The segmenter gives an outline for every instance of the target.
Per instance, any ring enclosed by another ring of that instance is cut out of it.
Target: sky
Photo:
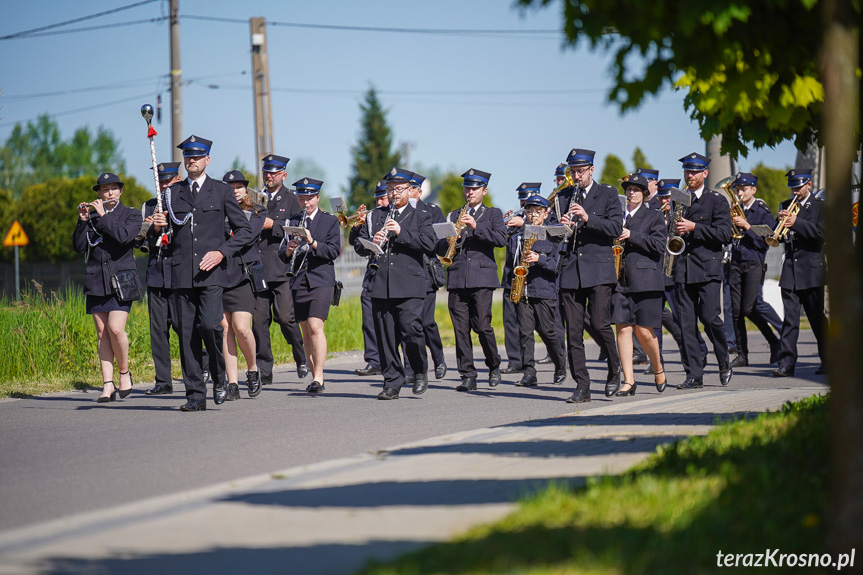
[[[360,104],[370,85],[377,89],[396,141],[409,146],[408,168],[433,166],[459,172],[474,168],[492,173],[489,189],[495,204],[505,209],[516,207],[516,188],[523,181],[542,181],[544,193],[553,189],[553,171],[573,147],[596,150],[597,178],[607,154],[616,154],[631,169],[633,150],[639,146],[662,177],[681,178],[679,158],[693,151],[704,153],[705,145],[683,105],[683,93],[668,89],[625,116],[605,100],[611,79],[609,54],[564,47],[560,4],[524,11],[505,0],[438,0],[429,3],[404,0],[317,0],[313,2],[249,0],[179,0],[183,89],[183,134],[171,134],[169,82],[169,23],[148,21],[168,14],[168,0],[158,0],[128,10],[44,31],[46,35],[0,40],[0,141],[5,141],[14,125],[48,113],[59,123],[64,139],[83,126],[108,128],[118,138],[129,174],[148,187],[153,184],[145,122],[139,108],[162,95],[162,123],[157,125],[156,150],[159,161],[170,161],[171,148],[192,133],[214,141],[208,173],[219,179],[236,158],[253,170],[259,159],[255,157],[249,17],[266,17],[275,153],[318,164],[323,169],[324,189],[333,198],[347,185],[360,127]],[[137,0],[77,0],[73,2],[33,0],[5,5],[0,37],[130,5]],[[773,149],[752,150],[738,165],[745,172],[761,162],[778,169],[793,165],[797,153],[790,142]],[[548,31],[528,34],[416,33],[417,29]],[[305,24],[392,28],[399,32],[320,29],[288,25]],[[83,32],[56,33],[77,28],[91,28]]]

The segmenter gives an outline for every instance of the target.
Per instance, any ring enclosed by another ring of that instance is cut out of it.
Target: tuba
[[[460,220],[467,212],[470,206],[466,203],[459,213],[454,224],[456,235],[447,238],[448,244],[448,248],[446,254],[443,256],[438,256],[438,258],[443,265],[450,266],[453,262],[457,246],[457,243],[466,224],[462,223]]]
[[[790,216],[798,214],[800,209],[800,205],[795,197],[786,209],[788,214],[780,220],[772,235],[766,238],[765,241],[770,247],[778,247],[789,232],[790,228],[786,227],[786,222]]]
[[[717,186],[721,188],[725,193],[730,203],[730,209],[732,220],[732,238],[738,240],[743,239],[744,233],[733,221],[734,217],[740,217],[746,219],[745,213],[733,188],[733,183],[736,179],[736,176],[731,176],[718,182]]]

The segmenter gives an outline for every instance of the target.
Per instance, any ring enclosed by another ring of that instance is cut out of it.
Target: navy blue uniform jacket
[[[735,240],[732,246],[732,262],[751,261],[759,261],[763,265],[768,247],[763,237],[758,236],[751,229],[744,232],[744,236],[739,241]],[[773,228],[775,220],[771,212],[764,202],[756,199],[748,209],[744,209],[744,213],[750,225],[766,225]]]
[[[309,227],[313,240],[317,242],[317,250],[312,249],[310,245],[306,257],[306,262],[300,269],[294,271],[298,274],[290,279],[292,290],[298,290],[302,285],[311,288],[336,285],[334,261],[340,255],[341,239],[338,217],[318,209],[317,213],[311,221]],[[304,211],[291,216],[288,225],[302,227],[305,215]],[[286,255],[287,241],[279,249],[279,257],[286,263],[290,262]]]
[[[279,257],[279,249],[284,237],[283,227],[291,217],[301,211],[295,193],[282,185],[275,193],[272,198],[266,202],[269,217],[274,221],[272,228],[268,230],[262,230],[259,245],[267,283],[279,283],[289,280],[286,276],[287,266]]]
[[[108,296],[113,294],[111,283],[111,273],[136,268],[133,252],[135,239],[140,232],[143,221],[143,217],[138,209],[126,206],[119,202],[113,210],[100,217],[92,210],[89,221],[78,220],[73,235],[73,249],[79,253],[85,253],[89,247],[88,238],[92,242],[97,242],[100,235],[102,239],[97,245],[90,247],[90,253],[85,269],[84,294],[98,296]]]
[[[806,203],[801,207],[794,225],[785,235],[785,255],[779,284],[781,288],[796,290],[808,289],[825,285],[826,262],[823,250],[823,202],[817,199],[810,193]],[[786,200],[780,204],[780,211],[789,205],[791,200]],[[778,217],[775,224],[778,225]]]
[[[266,207],[259,205],[255,205],[253,210],[244,211],[250,225],[252,236],[251,242],[244,246],[233,256],[228,259],[226,272],[227,280],[227,287],[235,287],[248,279],[244,266],[256,263],[260,263],[261,259],[258,243],[267,213]],[[230,236],[230,229],[226,223],[226,233]]]
[[[667,235],[667,230],[662,212],[650,208],[646,205],[642,205],[631,218],[629,229],[630,237],[623,242],[624,256],[619,283],[621,291],[627,293],[656,291],[661,293],[665,288],[665,278],[662,265]]]
[[[675,266],[674,277],[676,283],[702,283],[710,281],[720,281],[723,277],[722,259],[723,255],[723,246],[731,241],[731,227],[730,206],[724,195],[705,188],[697,201],[693,194],[691,207],[684,210],[684,218],[693,221],[696,225],[693,231],[683,236],[686,245],[683,253],[678,256]]]
[[[385,253],[377,258],[379,269],[370,275],[368,290],[370,297],[382,299],[391,298],[425,298],[427,281],[422,257],[434,247],[434,233],[429,214],[418,210],[407,204],[396,221],[400,224],[401,230],[398,236],[391,236],[385,246]],[[372,242],[376,232],[382,228],[390,207],[373,209],[370,216],[371,230],[366,224],[362,227],[359,237]],[[373,254],[358,242],[354,246],[356,252],[364,258]]]
[[[612,243],[621,234],[623,214],[619,195],[614,187],[593,181],[581,205],[588,214],[588,222],[583,222],[579,218],[575,238],[564,239],[566,249],[559,279],[559,289],[577,289],[617,283],[613,261]],[[574,188],[565,188],[559,192],[558,197],[561,213],[566,213],[574,195]],[[558,222],[560,215],[555,213]]]
[[[172,267],[171,272],[172,289],[190,289],[194,287],[217,286],[229,287],[226,274],[227,259],[252,241],[252,233],[248,220],[236,200],[231,186],[207,176],[194,201],[188,180],[176,183],[166,190],[174,216],[181,222],[189,212],[193,217],[183,225],[177,225],[169,218],[169,222],[173,229]],[[225,257],[219,265],[208,271],[200,270],[199,266],[204,255],[211,251],[220,251]],[[234,234],[226,239],[225,228],[226,218]]]
[[[143,238],[137,237],[136,245],[141,251],[148,254],[146,285],[153,288],[171,288],[171,242],[160,249],[157,242],[161,239],[161,231],[157,235],[151,224]],[[154,214],[156,205],[156,197],[142,204],[142,213],[144,220]],[[170,237],[171,233],[170,226],[167,231]]]
[[[479,205],[474,217],[476,221],[476,229],[474,230],[467,226],[462,230],[452,264],[449,268],[447,276],[447,289],[496,288],[500,286],[494,254],[494,248],[506,246],[507,232],[501,209]],[[446,254],[449,242],[445,239],[437,242],[435,253],[442,256]],[[447,219],[455,224],[462,208],[449,212]]]
[[[558,297],[557,274],[557,265],[559,254],[559,242],[551,241],[547,239],[534,242],[531,250],[539,255],[539,260],[529,265],[525,285],[525,296],[530,298],[543,299],[554,299]],[[510,235],[507,244],[506,258],[501,285],[505,289],[510,289],[515,276],[513,270],[517,260],[521,258],[523,235],[524,227],[520,227],[518,232]]]

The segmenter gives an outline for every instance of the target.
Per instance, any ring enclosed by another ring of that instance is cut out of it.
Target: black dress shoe
[[[488,379],[488,383],[490,387],[495,387],[500,384],[502,380],[501,371],[499,367],[490,371]]]
[[[703,378],[696,378],[689,375],[683,383],[676,386],[677,389],[692,389],[703,388]]]
[[[552,363],[552,360],[549,355],[547,355],[543,358],[535,361],[538,364],[548,364]]]
[[[619,370],[609,378],[606,383],[605,388],[605,393],[606,397],[612,397],[616,395],[620,389],[621,371]]]
[[[795,369],[792,367],[780,366],[774,370],[773,369],[772,375],[775,377],[789,377],[794,376]]]
[[[207,409],[206,400],[193,400],[189,399],[184,405],[180,406],[180,410],[184,412],[189,412],[204,411]]]
[[[393,400],[399,398],[399,391],[394,388],[385,387],[382,392],[379,393],[377,397],[378,400]]]
[[[661,394],[666,389],[667,383],[667,377],[663,374],[665,374],[664,369],[663,371],[654,373],[654,379],[656,379],[656,376],[662,375],[663,379],[661,383],[655,383],[657,391]]]
[[[227,394],[226,401],[234,401],[240,399],[240,395],[238,383],[227,383]]]
[[[567,379],[565,368],[556,369],[554,373],[553,384],[562,384]]]
[[[420,395],[426,391],[428,387],[428,377],[426,373],[419,374],[415,374],[413,383],[412,392],[417,395]]]
[[[456,387],[456,391],[464,392],[467,391],[473,391],[477,390],[476,377],[463,377],[461,384]]]
[[[316,381],[312,381],[312,383],[307,386],[306,391],[310,393],[320,393],[324,391],[325,387],[323,383]]]
[[[445,362],[441,362],[441,363],[435,366],[435,378],[439,380],[444,378],[447,372],[447,366]]]
[[[120,372],[120,375],[129,375],[130,384],[129,388],[124,390],[118,388],[117,390],[119,399],[124,399],[133,392],[133,388],[134,382],[132,377],[130,371],[126,372]]]
[[[227,385],[223,382],[214,382],[213,387],[213,397],[215,405],[221,405],[226,401],[227,397]]]
[[[826,365],[822,363],[819,367],[815,372],[815,374],[820,375],[827,374],[828,370]]]
[[[501,372],[500,373],[509,375],[512,374],[519,373],[523,372],[523,369],[516,368],[509,365],[508,364],[505,368],[498,370]]]
[[[273,378],[272,374],[266,375],[261,374],[260,378],[261,382],[261,385],[271,385],[273,382]]]
[[[581,390],[577,389],[569,398],[565,399],[567,403],[581,403],[590,402],[591,400],[590,394],[589,390]]]
[[[101,396],[95,401],[98,403],[106,403],[115,402],[117,397],[117,393],[116,389],[108,396]]]
[[[633,357],[633,364],[635,365],[639,365],[644,364],[649,362],[649,360],[646,354],[645,353],[641,353],[639,354],[635,354]]]
[[[261,392],[261,388],[262,384],[260,376],[258,371],[247,371],[246,374],[247,378],[246,382],[248,391],[248,396],[251,398],[257,397]]]
[[[625,383],[621,387],[628,385],[631,386],[627,389],[621,389],[615,394],[619,397],[626,396],[634,396],[636,391],[637,385],[635,382],[631,383]]]
[[[778,340],[777,341],[770,343],[770,355],[769,360],[771,364],[777,363],[779,356],[780,352],[780,348]]]
[[[382,373],[379,367],[375,367],[368,363],[364,368],[355,369],[354,373],[358,376],[369,376],[378,375]]]
[[[726,386],[730,383],[733,373],[732,366],[727,362],[720,366],[720,382],[722,386]]]
[[[154,387],[146,391],[145,394],[149,396],[167,394],[172,394],[173,390],[172,385],[168,385],[156,384]]]
[[[732,368],[737,367],[748,367],[748,358],[743,355],[737,355],[734,359],[730,364]]]
[[[305,363],[301,363],[297,365],[297,374],[299,379],[304,379],[310,372],[309,366]]]
[[[538,386],[538,381],[536,375],[524,374],[521,380],[515,384],[516,386],[529,387],[534,387]]]

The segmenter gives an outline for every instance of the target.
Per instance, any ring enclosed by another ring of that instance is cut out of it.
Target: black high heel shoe
[[[101,396],[95,401],[98,403],[107,403],[116,401],[117,393],[116,387],[109,396]],[[114,387],[114,381],[107,381],[102,384],[106,385],[110,383]]]
[[[636,391],[637,383],[633,382],[631,383],[625,382],[621,385],[621,389],[617,392],[616,396],[634,396]],[[629,385],[630,387],[629,389],[623,390],[623,387]]]
[[[662,382],[660,383],[655,383],[657,391],[661,393],[666,389],[667,382],[667,378],[664,376]],[[660,375],[664,375],[664,373],[665,373],[663,369],[662,371],[654,373],[655,378]]]
[[[130,370],[126,372],[120,372],[120,375],[129,375],[130,384],[130,388],[125,390],[119,389],[118,392],[120,399],[124,399],[131,394],[133,390],[132,386],[134,385],[133,379],[131,375]]]

